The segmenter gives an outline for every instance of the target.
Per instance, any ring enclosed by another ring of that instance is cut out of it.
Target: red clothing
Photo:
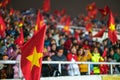
[[[67,58],[68,61],[71,61],[72,59],[72,58],[76,61],[78,61],[77,56],[76,54],[68,53]]]
[[[90,46],[89,45],[85,45],[84,43],[83,48],[86,49],[90,49]]]

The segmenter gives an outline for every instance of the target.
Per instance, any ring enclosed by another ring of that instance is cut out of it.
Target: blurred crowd
[[[44,22],[46,23],[47,31],[45,36],[44,53],[43,61],[63,61],[78,62],[76,61],[83,62],[120,62],[120,40],[114,44],[112,44],[110,40],[106,37],[102,42],[97,41],[99,40],[93,41],[92,31],[87,33],[82,31],[84,30],[80,29],[73,29],[73,32],[64,32],[64,30],[60,28],[56,28],[60,25],[66,25],[64,17],[69,16],[65,14],[50,13],[46,13],[41,10],[40,11],[41,13],[44,17]],[[20,60],[21,56],[21,53],[20,46],[14,43],[15,39],[19,36],[20,32],[20,27],[24,28],[23,29],[24,37],[24,43],[28,41],[34,34],[34,29],[36,22],[37,14],[37,10],[33,9],[24,10],[22,11],[16,10],[15,9],[13,14],[11,15],[9,9],[0,9],[0,13],[4,20],[6,25],[6,29],[4,37],[0,37],[0,60]],[[61,70],[62,68],[62,70],[61,74],[58,70],[58,65],[56,64],[43,64],[42,69],[42,75],[40,75],[44,77],[53,76],[58,76],[60,75],[65,76],[69,75],[70,76],[87,75],[88,73],[88,65],[86,64],[76,64],[62,65]],[[80,14],[82,15],[71,17],[70,26],[75,26],[85,28],[86,23],[92,23],[93,28],[102,28],[102,27],[107,25],[107,23],[106,19],[101,19],[97,18],[93,19],[88,19],[84,14]],[[9,64],[1,64],[0,62],[0,79],[7,78],[19,78],[19,74],[18,68],[19,70],[19,65],[17,64],[13,65]],[[91,74],[110,74],[110,66],[108,65],[91,65],[90,70],[91,68]],[[119,74],[120,72],[120,65],[113,65],[113,71],[114,75],[115,73]],[[120,24],[119,19],[116,18],[115,22],[117,23],[115,24]],[[21,21],[23,25],[20,25]]]

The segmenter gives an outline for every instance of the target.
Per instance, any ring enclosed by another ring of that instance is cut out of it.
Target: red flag
[[[40,10],[38,10],[37,18],[36,22],[35,29],[34,33],[36,34],[41,27],[44,26],[44,20],[42,14],[40,14]]]
[[[41,27],[39,31],[24,45],[23,46],[21,49],[22,53],[21,51],[22,55],[21,53],[21,67],[23,75],[25,79],[26,80],[40,80],[41,73],[42,63],[43,52],[44,46],[44,41],[46,30],[46,26],[42,26],[44,27]]]
[[[108,24],[108,36],[110,40],[113,44],[118,41],[116,29],[115,31],[115,24],[113,15],[111,11],[110,11]]]
[[[93,37],[97,37],[102,38],[103,35],[106,29],[106,27],[104,27],[104,28],[100,30],[100,31],[93,36]]]
[[[88,21],[90,21],[90,17],[86,16],[83,17],[85,18],[83,18],[85,22]]]
[[[2,7],[6,8],[6,7],[10,2],[10,0],[3,0],[1,4]]]
[[[13,7],[12,9],[11,7],[10,10],[9,14],[10,16],[13,15],[14,11]]]
[[[92,32],[92,23],[87,23],[85,27],[86,27],[86,31],[91,32]]]
[[[50,0],[44,0],[42,8],[44,12],[49,12],[50,10]]]
[[[108,15],[109,11],[109,8],[110,7],[106,6],[102,9],[98,9],[102,16],[103,17]]]
[[[93,19],[96,18],[97,13],[98,11],[99,10],[95,9],[91,11],[88,11],[88,16]]]
[[[64,15],[66,13],[66,9],[62,9],[61,11],[61,15]]]
[[[96,3],[94,2],[92,3],[87,5],[86,9],[88,10],[86,11],[94,11],[92,10],[96,9]]]
[[[103,58],[107,56],[107,48],[105,48],[103,53],[102,56]]]
[[[98,11],[96,7],[96,3],[94,2],[91,4],[90,4],[87,6],[88,16],[93,19],[95,18]]]
[[[67,16],[65,14],[60,20],[60,24],[64,24],[67,19]]]
[[[23,30],[24,29],[20,28],[20,34],[18,38],[16,39],[14,43],[20,45],[18,46],[22,46],[24,42],[24,39]]]
[[[61,14],[59,10],[54,10],[54,15],[61,16]]]
[[[65,23],[64,30],[65,32],[69,32],[70,22],[70,16],[68,16],[66,20],[66,25]]]
[[[1,15],[0,18],[0,36],[3,37],[4,37],[5,33],[6,27],[5,23]]]

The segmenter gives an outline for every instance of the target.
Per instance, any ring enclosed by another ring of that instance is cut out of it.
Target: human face
[[[76,54],[76,48],[74,46],[71,50],[72,53],[75,54]]]
[[[58,51],[57,55],[60,57],[63,55],[63,49],[62,49]]]

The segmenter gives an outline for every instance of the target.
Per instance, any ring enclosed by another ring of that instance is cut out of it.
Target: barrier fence
[[[61,61],[42,61],[42,64],[58,64],[58,69],[60,73],[61,71],[61,65],[64,64],[88,64],[88,73],[90,76],[90,70],[91,72],[90,67],[90,65],[97,65],[95,64],[99,65],[102,64],[106,64],[110,66],[110,74],[113,75],[113,65],[120,65],[120,63],[118,62],[75,62]],[[20,65],[20,61],[10,60],[0,60],[0,64],[19,64]],[[19,66],[19,71],[20,69],[20,68]],[[18,74],[21,75],[21,73]]]

